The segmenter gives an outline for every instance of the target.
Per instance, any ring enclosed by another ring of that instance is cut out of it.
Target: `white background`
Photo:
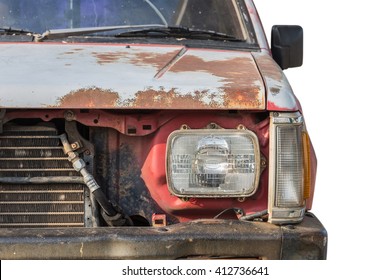
[[[304,63],[301,68],[289,69],[285,72],[302,106],[309,131],[318,159],[318,171],[313,211],[328,230],[329,237],[328,258],[327,264],[341,272],[346,276],[369,276],[373,279],[384,279],[388,273],[390,241],[389,226],[389,176],[390,172],[389,157],[389,124],[387,110],[390,104],[389,78],[390,54],[389,48],[390,24],[389,8],[386,1],[373,0],[369,1],[346,1],[340,0],[314,1],[292,0],[255,0],[256,5],[269,40],[272,25],[281,24],[300,24],[304,30]]]
[[[286,70],[286,74],[303,108],[309,132],[316,150],[318,161],[318,172],[313,211],[326,227],[329,235],[328,260],[323,262],[264,262],[271,267],[271,276],[263,279],[328,279],[332,277],[339,279],[387,279],[388,275],[390,241],[389,224],[389,173],[389,129],[387,109],[389,105],[389,83],[390,47],[389,40],[390,28],[389,11],[387,1],[374,0],[368,1],[358,1],[329,0],[325,1],[293,0],[254,0],[268,36],[273,24],[295,24],[303,26],[305,39],[304,65],[299,68]],[[126,262],[112,262],[100,265],[82,262],[63,263],[54,265],[40,262],[36,270],[42,272],[40,279],[70,279],[68,274],[75,272],[79,277],[83,275],[78,269],[88,275],[114,279],[125,278],[120,276],[121,268]],[[209,266],[211,262],[184,262],[195,267]],[[15,266],[21,268],[22,263],[11,263],[7,272],[15,274]],[[32,276],[33,270],[18,270],[19,276]],[[151,262],[142,262],[151,266]],[[51,273],[50,267],[55,268]]]

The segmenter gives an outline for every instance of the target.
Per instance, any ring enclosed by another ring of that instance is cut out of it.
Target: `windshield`
[[[127,25],[125,26],[144,27],[149,25],[158,26],[173,26],[184,27],[199,30],[205,30],[225,34],[244,41],[250,41],[244,18],[248,18],[240,8],[240,1],[234,0],[0,0],[0,28],[26,30],[36,33],[42,33],[48,30],[62,29],[85,28]]]

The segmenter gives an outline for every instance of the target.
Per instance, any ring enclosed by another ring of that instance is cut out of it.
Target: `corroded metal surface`
[[[0,107],[17,108],[107,108],[160,109],[172,108],[179,109],[241,109],[260,110],[265,109],[265,92],[264,83],[250,52],[203,49],[188,49],[182,46],[144,45],[62,44],[47,43],[43,44],[26,43],[12,44],[3,42],[0,46],[0,67],[7,70],[0,78]]]
[[[326,259],[327,234],[320,222],[315,218],[306,217],[302,223],[293,227],[282,227],[266,223],[245,222],[230,220],[200,220],[163,227],[151,227],[113,228],[41,229],[0,229],[0,259],[168,259],[191,258],[224,258],[305,259]]]
[[[295,111],[299,109],[298,102],[288,81],[286,77],[283,72],[270,55],[265,52],[258,52],[252,54],[259,67],[261,73],[264,78],[266,86],[267,92],[267,109],[271,111]]]
[[[131,114],[124,114],[119,111],[93,110],[84,110],[74,109],[70,110],[64,109],[46,109],[42,110],[26,109],[18,109],[16,110],[8,111],[4,118],[4,123],[17,119],[41,119],[44,121],[49,122],[55,119],[61,119],[65,117],[68,121],[76,121],[90,127],[110,127],[124,134],[135,136],[142,136],[151,134],[164,124],[177,116],[180,113],[176,111],[169,111],[157,112],[146,114],[139,114],[135,113]]]
[[[78,107],[82,104],[88,108],[96,108],[115,107],[116,103],[119,98],[119,94],[110,90],[105,90],[98,88],[90,87],[92,88],[86,88],[73,91],[66,95],[58,99],[58,104],[66,104],[66,106],[71,108]]]

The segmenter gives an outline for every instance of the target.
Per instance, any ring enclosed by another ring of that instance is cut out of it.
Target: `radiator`
[[[89,193],[85,188],[79,175],[72,167],[62,149],[56,128],[47,124],[43,125],[23,126],[8,124],[3,127],[3,131],[0,135],[0,227],[80,227],[89,226],[91,207],[89,197]]]

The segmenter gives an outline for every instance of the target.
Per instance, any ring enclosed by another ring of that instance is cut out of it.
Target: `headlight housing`
[[[256,191],[258,186],[260,173],[260,152],[257,137],[253,132],[243,129],[183,129],[172,132],[168,139],[167,146],[166,165],[168,186],[171,193],[179,197],[247,197],[253,195]]]
[[[307,140],[303,118],[299,112],[292,113],[271,113],[270,134],[270,149],[269,196],[269,201],[268,205],[269,217],[269,222],[277,224],[298,222],[302,220],[305,210],[305,200],[307,192],[308,182],[310,178],[308,175],[309,160],[307,155],[308,151]]]

